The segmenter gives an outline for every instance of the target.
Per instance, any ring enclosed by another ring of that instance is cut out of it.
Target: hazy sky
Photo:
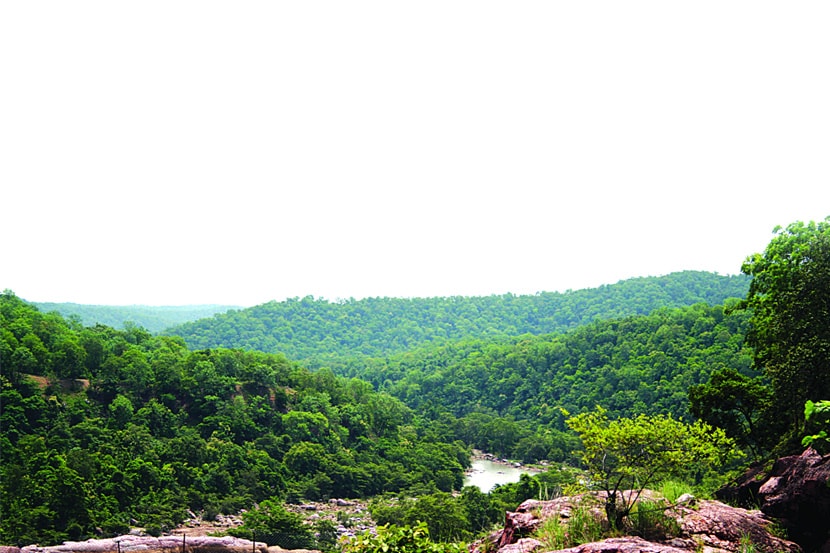
[[[766,247],[775,226],[827,217],[830,207],[830,2],[633,1],[245,1],[60,1],[0,3],[0,285],[31,301],[167,305],[210,303],[248,305],[303,295],[326,297],[477,295],[575,289],[688,269],[737,274],[745,257]]]

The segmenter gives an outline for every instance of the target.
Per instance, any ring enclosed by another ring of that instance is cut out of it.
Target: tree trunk
[[[618,509],[617,500],[617,492],[616,491],[608,493],[605,503],[605,510],[607,518],[612,529],[618,530],[622,528],[623,520],[626,515],[625,509]]]

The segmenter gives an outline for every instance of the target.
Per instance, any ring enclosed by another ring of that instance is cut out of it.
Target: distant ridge
[[[167,329],[164,334],[181,335],[192,349],[224,347],[283,353],[290,358],[307,361],[312,366],[328,359],[362,356],[381,357],[413,349],[422,345],[460,339],[544,334],[565,331],[593,321],[649,313],[661,307],[682,307],[700,303],[720,305],[730,298],[745,298],[750,278],[744,275],[725,276],[703,271],[684,271],[663,276],[634,278],[595,288],[564,292],[544,292],[532,295],[507,294],[475,297],[397,298],[372,298],[333,302],[312,297],[296,298],[218,314],[211,318],[190,322]]]
[[[84,326],[93,326],[98,323],[116,328],[123,328],[125,322],[129,322],[155,333],[159,332],[169,327],[212,316],[239,307],[222,305],[157,306],[145,306],[141,305],[119,306],[90,305],[71,303],[32,302],[41,312],[49,312],[56,311],[66,318],[77,316]]]

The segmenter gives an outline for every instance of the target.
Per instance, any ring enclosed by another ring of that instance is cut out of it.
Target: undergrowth
[[[680,535],[681,530],[677,520],[666,514],[667,505],[661,501],[639,500],[629,516],[629,521],[631,525],[631,532],[636,535],[648,540],[656,540],[663,539],[667,537],[675,537]]]
[[[664,498],[671,503],[675,503],[679,497],[685,494],[693,494],[694,490],[693,487],[681,481],[673,480],[668,480],[663,482],[659,491]]]
[[[544,520],[535,533],[535,537],[549,549],[562,549],[572,547],[581,544],[600,540],[603,536],[603,523],[590,509],[587,505],[577,505],[570,512],[568,517],[556,516]]]
[[[611,530],[603,515],[590,509],[589,504],[583,503],[575,506],[570,512],[562,512],[543,521],[534,533],[534,537],[543,543],[544,547],[551,550],[565,549],[611,537],[616,537],[622,535],[620,531]],[[669,506],[663,501],[639,500],[627,518],[625,533],[635,535],[651,541],[663,539],[680,535],[681,530],[677,521],[665,513]],[[684,489],[678,496],[688,492]],[[741,553],[756,553],[751,550]]]

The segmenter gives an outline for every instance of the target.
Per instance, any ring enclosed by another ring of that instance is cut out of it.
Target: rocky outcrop
[[[821,455],[811,447],[800,455],[785,457],[777,460],[759,488],[760,509],[768,516],[776,518],[788,531],[790,537],[799,543],[807,550],[815,550],[830,551],[830,471],[830,455]]]
[[[666,514],[677,520],[681,529],[681,537],[671,539],[670,543],[688,550],[696,550],[696,546],[702,545],[706,550],[730,552],[745,550],[745,540],[750,542],[756,551],[798,553],[801,549],[796,543],[779,538],[771,533],[773,522],[760,511],[733,507],[717,501],[700,501],[695,504],[667,510]]]
[[[563,550],[563,552],[574,553],[688,553],[688,550],[682,549],[669,545],[650,542],[638,537],[623,537],[621,538],[610,538],[602,541],[585,544]]]
[[[93,539],[81,542],[65,542],[61,545],[45,547],[33,545],[20,548],[19,553],[178,553],[267,553],[267,544],[228,536],[222,537],[200,536],[188,537],[177,535],[156,537],[144,536],[125,535],[120,537],[105,539]]]
[[[726,486],[715,492],[715,497],[730,504],[750,508],[757,508],[760,503],[759,490],[769,473],[769,467],[759,463],[755,463],[748,468],[745,473]]]
[[[800,553],[801,549],[797,544],[777,537],[770,532],[771,522],[761,511],[733,507],[717,501],[698,501],[686,496],[683,501],[670,505],[666,502],[665,514],[676,522],[676,532],[651,541],[636,537],[611,538],[562,550],[573,553],[734,553],[746,550],[748,541],[756,551],[774,553]],[[586,508],[599,520],[604,520],[601,494],[558,498],[550,501],[527,500],[514,513],[507,513],[505,527],[486,540],[475,545],[473,551],[496,551],[503,553],[539,551],[549,551],[534,533],[542,523],[552,518],[565,526],[577,507]],[[655,494],[647,493],[652,500]]]
[[[802,454],[780,458],[770,467],[754,466],[732,484],[718,491],[716,496],[731,502],[754,505],[767,516],[775,519],[787,530],[788,536],[808,551],[830,552],[830,455],[821,455],[814,449],[808,448]]]

